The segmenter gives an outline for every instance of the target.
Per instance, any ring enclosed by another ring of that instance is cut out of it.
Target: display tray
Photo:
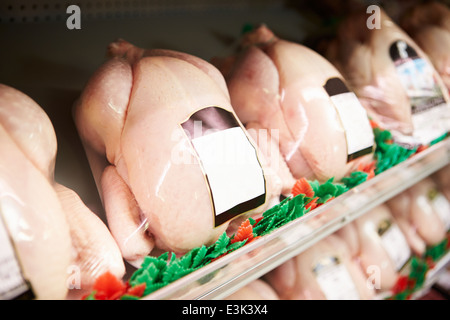
[[[223,299],[250,282],[260,277],[289,259],[297,255],[318,241],[331,234],[353,220],[389,199],[450,163],[450,140],[447,139],[413,156],[407,160],[363,183],[324,205],[264,236],[186,276],[144,297],[143,299]]]

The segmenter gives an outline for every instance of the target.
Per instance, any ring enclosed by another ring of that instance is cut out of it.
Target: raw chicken
[[[353,222],[358,238],[359,250],[358,254],[362,267],[368,278],[374,287],[382,291],[389,290],[395,285],[401,270],[405,266],[411,255],[411,250],[395,219],[387,206],[383,204],[378,206],[354,220]]]
[[[60,184],[56,184],[55,188],[70,227],[70,233],[73,247],[72,251],[74,256],[71,262],[78,268],[72,272],[79,271],[79,279],[75,278],[72,282],[73,289],[90,289],[98,277],[108,271],[120,279],[125,275],[125,266],[118,246],[105,224],[100,220],[98,216],[88,209],[77,194],[72,190]],[[76,280],[80,280],[78,288]]]
[[[428,56],[440,75],[448,90],[450,90],[450,9],[445,4],[437,2],[428,2],[426,3],[421,3],[415,6],[402,17],[400,25],[414,40]]]
[[[448,131],[449,127],[448,118],[448,104],[449,98],[442,81],[425,54],[407,34],[394,24],[382,9],[380,12],[380,29],[367,27],[368,16],[365,11],[352,13],[342,22],[338,29],[336,38],[331,42],[327,50],[326,56],[342,73],[363,104],[371,118],[384,128],[391,131],[396,142],[409,147],[413,147],[419,144],[426,144]]]
[[[430,246],[438,244],[445,239],[446,233],[450,226],[450,203],[444,195],[440,193],[436,184],[432,179],[428,177],[422,180],[405,191],[400,197],[400,199],[394,198],[388,202],[394,216],[400,218],[409,222],[411,226],[423,240],[425,244]],[[424,249],[419,253],[424,253]]]
[[[341,74],[325,59],[317,53],[302,45],[278,38],[270,29],[263,25],[243,35],[240,50],[233,56],[222,60],[218,58],[214,60],[226,78],[233,106],[242,122],[248,127],[259,127],[271,132],[276,131],[279,139],[279,150],[288,166],[294,179],[307,178],[323,181],[333,177],[338,180],[354,169],[361,162],[372,161],[373,134],[365,111],[354,94],[349,91]],[[291,179],[287,173],[281,175],[290,184]]]
[[[76,124],[87,153],[104,205],[110,229],[120,247],[123,257],[135,266],[155,248],[182,254],[195,247],[211,244],[226,230],[230,220],[240,214],[259,214],[265,210],[270,199],[279,197],[281,186],[279,178],[272,173],[237,119],[231,106],[226,85],[222,75],[214,66],[203,60],[188,54],[161,49],[147,50],[138,48],[123,40],[109,45],[110,59],[101,66],[88,82],[75,109]],[[247,155],[242,167],[234,167],[234,158]],[[225,151],[223,159],[214,163],[214,156]],[[231,133],[234,140],[230,141]]]
[[[251,282],[242,288],[225,298],[225,300],[280,300],[273,288],[264,281],[260,279],[258,279]]]
[[[446,197],[449,202],[450,200],[450,165],[448,165],[441,169],[432,176],[439,188],[440,192],[442,192]]]
[[[36,102],[21,92],[5,85],[0,85],[0,148],[4,149],[0,167],[0,200],[2,217],[15,247],[18,260],[22,266],[24,279],[30,282],[33,291],[37,299],[64,299],[69,288],[80,289],[88,289],[100,272],[110,271],[118,277],[122,277],[126,271],[117,245],[106,227],[96,215],[87,208],[75,192],[54,182],[53,178],[57,147],[55,133],[49,118]],[[7,245],[2,244],[2,250]]]
[[[411,213],[411,204],[412,200],[408,190],[407,190],[387,201],[386,204],[389,208],[393,216],[394,216],[399,227],[403,233],[409,245],[413,251],[416,255],[421,256],[425,253],[426,248],[426,244],[423,238],[419,234],[417,228],[419,227],[413,223]]]
[[[2,255],[2,262],[0,266],[3,286],[7,280],[13,277],[24,279],[29,282],[37,299],[64,299],[67,293],[67,269],[71,262],[71,242],[69,228],[56,193],[48,178],[53,172],[52,168],[56,149],[56,140],[52,133],[52,127],[49,119],[35,103],[29,97],[14,89],[0,84],[0,148],[2,156],[0,160],[0,200],[1,212],[0,227],[3,222],[11,240],[20,266],[22,275],[15,273],[11,267],[15,254],[4,257],[9,244],[1,243]],[[8,277],[4,278],[3,268],[7,268]]]
[[[345,242],[335,235],[331,235],[321,240],[294,258],[289,260],[277,268],[267,274],[265,278],[268,282],[276,291],[281,299],[298,300],[321,300],[325,299],[332,300],[339,300],[370,299],[374,298],[374,291],[371,287],[366,285],[366,280],[365,275],[358,265],[354,261],[351,256],[350,251]]]

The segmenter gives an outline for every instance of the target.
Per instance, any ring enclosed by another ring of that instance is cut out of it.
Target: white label
[[[0,300],[10,300],[26,292],[29,288],[24,279],[23,278],[19,264],[16,258],[15,253],[10,241],[8,233],[3,223],[3,221],[0,216]]]
[[[443,135],[449,131],[450,127],[450,107],[449,102],[445,100],[440,87],[434,77],[435,72],[432,66],[425,60],[419,57],[415,51],[403,41],[397,41],[391,49],[398,48],[399,56],[392,56],[401,82],[411,103],[412,121],[414,130],[413,137],[413,143],[400,134],[396,134],[393,138],[399,140],[400,144],[404,143],[413,146],[419,144],[427,145],[433,140]]]
[[[400,270],[406,263],[410,257],[411,253],[410,248],[403,234],[397,225],[393,223],[384,232],[381,237],[382,244],[388,255],[394,264],[396,270]]]
[[[263,171],[257,157],[256,150],[250,142],[244,132],[240,127],[235,127],[224,130],[222,130],[192,139],[192,142],[198,154],[209,183],[217,216],[236,206],[265,194],[265,181]]]
[[[358,292],[350,275],[345,265],[341,263],[334,257],[330,257],[325,259],[324,259],[315,266],[314,271],[316,275],[316,279],[322,291],[328,300],[359,300],[360,298]]]
[[[348,155],[356,154],[360,151],[372,147],[374,143],[374,138],[373,131],[368,120],[363,122],[362,119],[368,119],[366,112],[353,92],[347,92],[330,97],[337,110],[346,134]]]
[[[450,129],[449,125],[450,119],[448,116],[449,106],[446,104],[441,104],[425,111],[420,113],[413,114],[412,119],[414,130],[413,136],[415,140],[419,143],[424,145],[428,145],[431,141],[445,134]]]
[[[442,194],[438,193],[434,199],[432,201],[432,205],[434,209],[444,224],[446,230],[450,230],[450,204],[448,200]]]

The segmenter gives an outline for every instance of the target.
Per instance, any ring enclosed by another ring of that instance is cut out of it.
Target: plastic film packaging
[[[427,55],[442,79],[447,89],[450,90],[450,9],[446,4],[437,2],[428,2],[415,5],[414,7],[404,13],[399,24],[413,39]]]
[[[212,244],[222,234],[227,231],[230,221],[260,214],[267,208],[271,200],[279,198],[281,187],[280,179],[272,170],[235,114],[223,76],[215,67],[206,61],[190,54],[161,49],[143,50],[121,39],[108,47],[109,58],[89,80],[76,106],[75,119],[82,140],[105,208],[108,224],[121,250],[123,257],[137,267],[145,256],[162,250],[182,254],[196,247]]]
[[[450,127],[449,102],[449,96],[441,78],[426,55],[413,40],[390,19],[381,8],[378,15],[379,27],[368,26],[368,17],[365,11],[351,13],[339,26],[336,37],[328,45],[326,56],[342,73],[366,109],[370,117],[382,127],[392,132],[394,141],[408,148],[413,148],[419,145],[426,145],[447,133]]]
[[[323,181],[333,178],[338,180],[357,168],[358,164],[371,162],[374,145],[373,133],[366,112],[337,69],[322,56],[303,45],[279,38],[264,24],[242,34],[239,47],[233,55],[223,58],[217,57],[212,61],[224,74],[230,93],[232,104],[241,121],[248,127],[263,128],[271,133],[276,132],[278,141],[278,149],[289,169],[280,175],[288,186],[292,179],[308,178]]]
[[[42,109],[30,98],[21,92],[5,85],[0,85],[0,134],[2,153],[0,168],[0,257],[0,298],[5,299],[25,298],[46,299],[65,299],[70,289],[87,289],[98,274],[109,270],[119,277],[123,276],[125,270],[123,261],[119,253],[114,261],[108,260],[106,266],[102,259],[113,250],[119,252],[117,246],[105,226],[101,222],[91,229],[84,231],[86,247],[82,248],[73,240],[74,230],[85,228],[72,219],[68,222],[66,209],[60,198],[53,179],[57,145],[55,133],[50,120]],[[90,215],[90,219],[98,219],[78,198],[79,204],[71,215],[77,215],[81,209],[84,215]],[[98,246],[96,232],[103,227],[102,244],[109,243],[110,247]],[[83,253],[74,258],[73,252]],[[110,267],[119,266],[115,269]]]
[[[363,300],[372,299],[375,293],[374,289],[366,285],[366,278],[364,273],[360,267],[354,260],[346,243],[339,237],[335,235],[330,235],[316,243],[297,256],[270,272],[264,277],[273,287],[282,299],[295,300]]]
[[[438,185],[429,177],[419,182],[399,195],[388,201],[387,203],[392,213],[400,223],[404,224],[404,226],[400,225],[406,235],[411,234],[411,238],[416,233],[419,238],[421,238],[424,244],[422,250],[415,250],[417,254],[422,255],[425,251],[425,246],[431,246],[436,245],[445,239],[446,233],[450,228],[450,203],[438,187]],[[419,240],[408,240],[413,244]],[[412,245],[411,248],[416,248],[416,245]]]
[[[440,191],[441,192],[445,195],[448,201],[450,201],[450,165],[446,165],[446,166],[438,171],[434,174],[432,176],[433,179],[438,186]]]
[[[356,243],[348,243],[352,250],[353,254],[356,254],[363,271],[365,272],[369,283],[374,288],[381,291],[390,290],[395,284],[400,274],[407,264],[412,254],[412,252],[405,236],[401,230],[396,220],[387,206],[384,204],[376,207],[350,223],[349,227],[346,226],[341,232],[353,232],[352,236],[341,236],[344,241],[357,239]]]

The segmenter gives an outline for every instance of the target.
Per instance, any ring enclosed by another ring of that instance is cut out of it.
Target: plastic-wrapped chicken
[[[249,128],[263,129],[270,133],[275,132],[277,136],[279,151],[287,164],[291,174],[296,179],[305,178],[323,181],[333,177],[338,180],[357,167],[360,162],[371,162],[374,142],[372,130],[366,112],[353,92],[349,90],[345,80],[335,67],[319,54],[300,44],[278,38],[267,26],[262,25],[242,35],[240,48],[237,53],[224,59],[215,58],[214,62],[224,74],[229,90],[232,104],[242,122]],[[280,175],[283,179],[289,181],[289,175]]]
[[[450,200],[450,165],[448,165],[436,172],[432,177],[437,184],[439,188],[440,192],[442,192],[446,197],[449,202]]]
[[[123,257],[134,265],[139,266],[143,258],[156,248],[181,254],[193,248],[213,243],[227,228],[231,220],[261,213],[267,208],[271,199],[279,198],[281,186],[279,178],[266,166],[266,162],[234,113],[223,76],[213,65],[197,57],[184,53],[160,49],[144,50],[122,40],[109,45],[110,57],[89,80],[75,109],[75,118],[78,130],[85,147],[105,208],[108,224],[121,249]]]
[[[88,288],[98,274],[108,270],[121,278],[125,272],[125,267],[119,250],[108,230],[98,217],[85,206],[74,192],[70,190],[70,195],[61,199],[61,186],[55,185],[53,178],[57,146],[55,133],[49,118],[36,102],[18,90],[4,85],[0,85],[0,134],[2,154],[0,162],[0,298],[11,299],[31,291],[36,299],[65,299],[70,285],[80,289]],[[70,275],[74,276],[74,283],[69,280]]]
[[[366,109],[370,117],[385,129],[390,130],[396,142],[410,148],[421,144],[425,145],[449,131],[450,127],[449,96],[441,78],[426,55],[410,37],[403,31],[380,8],[380,15],[375,17],[380,23],[379,27],[368,27],[368,14],[364,11],[358,11],[349,15],[339,26],[336,38],[329,44],[326,56],[342,73]]]
[[[365,274],[353,259],[349,248],[345,242],[339,237],[335,235],[331,235],[321,240],[294,258],[289,260],[266,275],[265,278],[278,294],[281,299],[298,300],[321,300],[325,299],[332,300],[364,300],[373,298],[375,292],[373,288],[367,285]]]
[[[348,244],[352,249],[353,254],[357,254],[362,268],[374,287],[383,291],[391,289],[395,285],[401,270],[407,263],[411,255],[411,249],[405,237],[387,206],[383,204],[378,206],[354,220],[348,228],[352,228],[352,236],[342,237],[346,241],[356,238],[358,240]]]
[[[443,3],[435,2],[428,2],[418,4],[404,14],[401,20],[400,25],[414,40],[428,56],[442,79],[448,90],[450,90],[450,8]]]
[[[280,300],[277,294],[272,287],[263,280],[258,279],[251,282],[242,288],[238,290],[229,296],[224,299],[226,300]]]
[[[389,208],[393,216],[394,216],[399,227],[403,233],[409,245],[412,250],[416,255],[420,256],[424,254],[426,249],[426,243],[419,233],[418,234],[417,226],[413,223],[411,213],[411,204],[412,200],[410,195],[408,191],[405,191],[392,198],[385,203]]]
[[[430,178],[426,178],[408,189],[398,196],[391,199],[387,203],[390,208],[392,213],[407,236],[411,233],[410,237],[414,236],[415,232],[423,241],[422,250],[415,250],[419,255],[424,253],[426,245],[432,246],[437,244],[444,240],[447,232],[450,228],[450,204],[446,197],[440,192],[435,182]],[[415,243],[419,240],[410,241],[410,244]],[[414,249],[416,245],[410,246]]]

